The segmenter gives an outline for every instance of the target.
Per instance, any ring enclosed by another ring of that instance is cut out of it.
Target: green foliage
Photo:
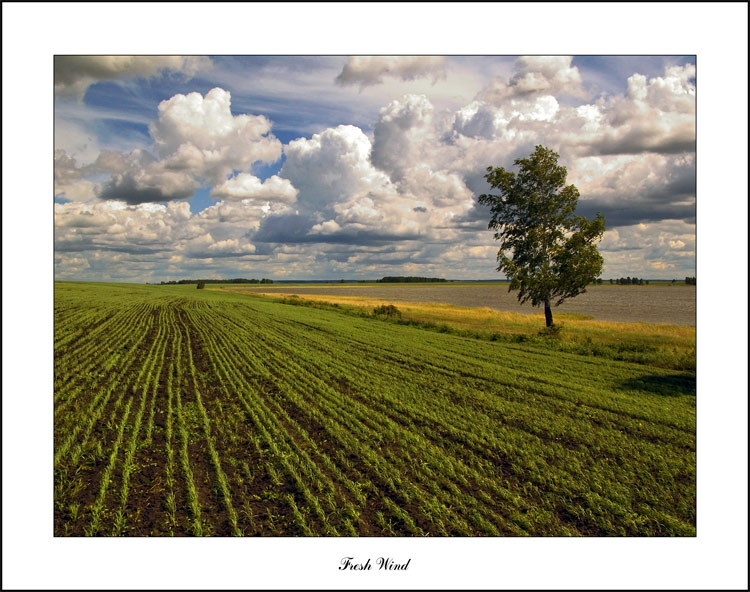
[[[626,276],[628,277],[622,277],[615,280],[615,283],[619,285],[641,285],[648,284],[648,281],[641,278]],[[612,280],[609,281],[612,282]]]
[[[236,279],[198,279],[200,280],[189,279],[166,281],[161,281],[159,285],[180,285],[201,283],[206,284],[206,283],[213,284],[272,284],[273,280],[265,278],[260,280],[256,279],[234,278]]]
[[[563,326],[562,324],[553,324],[546,327],[539,332],[539,335],[543,337],[559,337],[561,331]]]
[[[279,301],[284,304],[314,308],[339,308],[339,304],[335,303],[322,302],[300,298],[300,296],[296,294],[291,294],[291,295],[283,297]]]
[[[203,281],[199,281],[197,284],[197,289],[205,289],[205,282]]]
[[[389,304],[387,305],[382,305],[374,308],[373,314],[377,316],[385,316],[391,318],[402,318],[402,313],[395,305]]]
[[[496,230],[494,238],[501,242],[497,257],[498,269],[510,279],[510,290],[519,290],[518,298],[521,303],[530,301],[535,307],[543,303],[548,314],[547,325],[552,324],[549,308],[551,300],[557,305],[579,294],[601,274],[603,261],[595,243],[599,241],[604,231],[604,219],[600,213],[593,221],[574,214],[580,192],[574,185],[565,185],[567,169],[557,164],[559,155],[541,145],[527,158],[514,160],[514,164],[520,167],[518,175],[501,167],[488,167],[485,177],[492,188],[500,191],[499,195],[484,194],[479,197],[479,202],[490,207],[492,216],[488,228]]]

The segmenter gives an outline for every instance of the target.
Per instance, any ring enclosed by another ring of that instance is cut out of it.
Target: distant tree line
[[[642,278],[632,277],[628,276],[609,280],[610,284],[625,285],[648,285],[649,281]]]
[[[410,276],[387,276],[375,281],[381,283],[416,283],[439,282],[445,282],[448,280],[441,278],[433,278]]]
[[[610,284],[625,285],[649,285],[649,280],[645,280],[641,278],[633,277],[623,277],[625,278],[611,279],[608,280]],[[684,284],[689,285],[696,286],[696,277],[685,277]],[[673,285],[679,281],[673,278],[669,284]],[[596,283],[602,284],[601,279],[597,279]],[[669,280],[661,280],[665,282]]]
[[[160,285],[173,285],[196,284],[242,284],[272,284],[273,280],[265,278],[259,280],[257,279],[252,279],[236,278],[234,279],[185,279],[177,281],[164,281],[160,282]]]

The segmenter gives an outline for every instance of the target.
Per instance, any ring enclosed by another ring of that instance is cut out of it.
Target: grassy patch
[[[399,316],[375,313],[380,318],[442,332],[495,341],[532,344],[557,351],[650,365],[679,370],[696,370],[695,328],[676,325],[595,321],[586,315],[559,313],[555,315],[557,328],[552,334],[545,330],[544,314],[524,314],[497,311],[489,308],[462,307],[447,304],[400,302],[398,306]],[[248,296],[258,296],[278,300],[284,303],[321,308],[335,308],[359,315],[393,305],[385,300],[345,296],[339,297],[308,295],[284,296],[247,292]]]
[[[149,286],[61,283],[55,285],[54,530],[56,535],[182,536],[695,536],[695,374],[648,363],[652,350],[640,331],[630,343],[615,339],[617,329],[578,318],[564,318],[558,335],[539,335],[543,321],[518,315],[399,303],[400,319],[386,303],[355,304],[288,297],[283,301],[186,286]],[[599,325],[603,335],[587,344],[584,324]],[[619,346],[624,356],[644,355],[637,363],[613,359]]]

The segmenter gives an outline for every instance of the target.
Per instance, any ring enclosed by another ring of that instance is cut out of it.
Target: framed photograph
[[[75,587],[432,588],[678,587],[697,581],[730,585],[742,570],[742,546],[725,550],[726,513],[743,511],[715,504],[714,386],[725,384],[698,347],[723,343],[697,306],[710,300],[718,272],[747,273],[740,260],[712,255],[715,212],[701,216],[700,204],[716,198],[701,189],[702,146],[714,146],[699,116],[715,85],[715,57],[681,37],[648,47],[632,37],[612,43],[507,44],[423,44],[362,49],[355,32],[369,22],[393,33],[411,31],[421,12],[410,4],[407,21],[368,16],[346,4],[336,18],[344,45],[210,44],[99,42],[106,10],[124,14],[122,25],[151,19],[139,6],[94,4],[89,12],[78,4],[36,54],[46,67],[41,89],[47,145],[26,154],[52,163],[50,176],[25,198],[46,223],[40,243],[48,290],[24,303],[51,322],[37,344],[44,369],[30,395],[43,413],[33,472],[41,476],[24,504],[36,509],[10,518],[8,532],[29,531],[54,553],[59,581]],[[207,26],[236,8],[254,28],[274,22],[270,5],[202,5]],[[747,440],[746,405],[735,380],[724,392],[735,409],[720,435]],[[480,13],[528,22],[531,8],[467,5],[474,22],[486,29]],[[329,22],[333,4],[294,5],[293,34],[303,13]],[[614,9],[595,4],[589,26],[622,29]],[[141,567],[112,581],[108,566],[113,557],[129,557]],[[662,571],[659,559],[694,558],[680,573]],[[4,51],[4,68],[20,85],[21,61]],[[698,571],[719,554],[728,563],[721,575]],[[92,557],[92,571],[72,570],[65,557]],[[60,42],[60,31],[75,35],[85,21],[91,40]],[[44,586],[44,582],[16,571],[12,586]],[[3,124],[17,117],[5,83]],[[30,403],[5,394],[5,416]],[[15,4],[4,15],[28,24],[29,12]],[[747,165],[725,167],[744,179],[746,212]],[[27,333],[17,327],[19,352],[28,352]],[[744,79],[744,158],[746,147],[747,67]],[[171,577],[160,567],[177,561],[181,572]],[[6,465],[15,480],[23,462]],[[544,9],[576,12],[576,4]]]

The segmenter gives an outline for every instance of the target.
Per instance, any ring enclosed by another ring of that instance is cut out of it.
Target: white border
[[[505,4],[501,3],[419,4],[89,4],[3,3],[3,588],[270,588],[339,589],[552,588],[747,588],[747,5],[742,3],[616,4]],[[698,536],[693,539],[439,539],[265,539],[261,540],[59,539],[52,538],[51,426],[52,358],[52,57],[54,53],[263,54],[698,54],[698,448],[699,476]],[[375,558],[384,554],[413,560],[407,573],[341,573],[336,568],[344,555]]]

